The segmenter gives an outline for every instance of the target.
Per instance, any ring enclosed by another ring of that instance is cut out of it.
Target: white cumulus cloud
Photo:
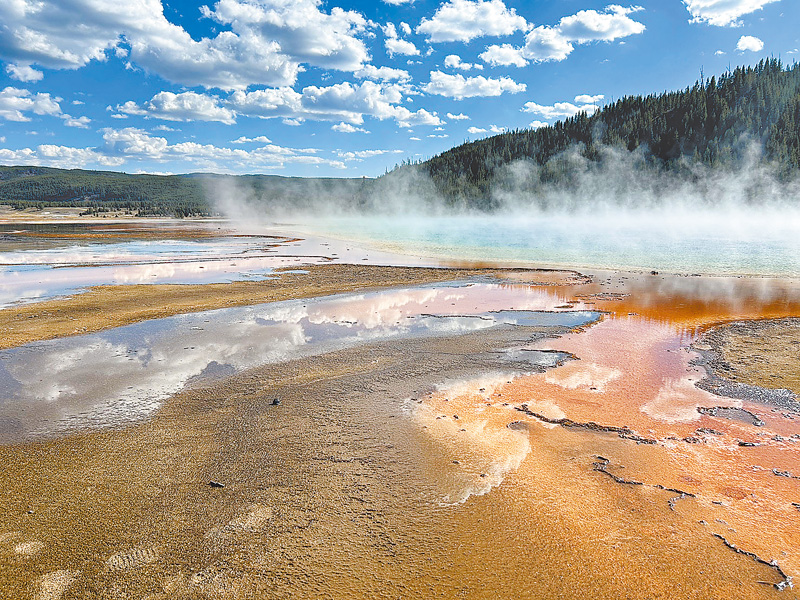
[[[330,128],[334,131],[342,133],[353,133],[358,132],[365,133],[369,133],[366,129],[349,124],[344,122],[339,122],[341,123],[335,124]]]
[[[551,61],[560,61],[565,59],[575,49],[569,38],[562,33],[558,28],[554,28],[542,26],[534,29],[526,35],[525,44],[520,50],[523,58],[531,60],[535,62]]]
[[[574,116],[581,112],[585,112],[592,115],[598,108],[595,104],[586,104],[578,105],[568,102],[557,102],[552,105],[541,105],[534,102],[526,102],[522,108],[522,112],[537,114],[547,119],[554,119],[570,117]]]
[[[591,10],[582,10],[573,15],[562,18],[556,26],[537,26],[526,33],[524,46],[518,47],[508,44],[490,46],[479,56],[483,61],[491,65],[515,66],[522,67],[530,62],[561,61],[567,58],[573,51],[576,44],[584,44],[603,41],[608,42],[625,37],[642,33],[646,29],[643,24],[631,18],[630,14],[642,10],[639,6],[624,7],[617,5],[609,5],[603,11]]]
[[[58,101],[46,93],[40,93],[32,94],[29,90],[16,88],[10,86],[0,91],[0,117],[10,121],[24,122],[32,120],[27,113],[33,113],[37,115],[61,116],[62,112]]]
[[[618,5],[609,5],[603,13],[595,10],[582,10],[574,15],[562,18],[558,26],[558,30],[565,38],[578,43],[585,43],[593,41],[611,41],[621,38],[642,33],[645,29],[644,25],[630,18],[629,14],[642,10],[640,6],[635,6],[626,8]]]
[[[764,44],[762,40],[756,37],[752,36],[741,36],[738,41],[735,49],[741,52],[750,51],[757,52],[763,50]]]
[[[738,19],[744,15],[760,10],[766,5],[779,0],[682,0],[692,18],[689,22],[696,23],[706,23],[717,26],[739,26],[743,23]]]
[[[85,116],[77,117],[73,117],[67,114],[65,114],[60,117],[64,120],[64,125],[69,127],[84,128],[88,128],[91,119]]]
[[[438,8],[431,18],[423,18],[416,32],[427,36],[430,42],[439,42],[458,41],[467,42],[477,37],[510,35],[516,31],[527,29],[527,24],[524,18],[516,14],[515,9],[508,9],[501,0],[449,0]]]
[[[581,104],[595,104],[599,102],[605,98],[603,94],[592,95],[586,94],[581,94],[574,97],[574,102]]]
[[[215,121],[230,124],[235,123],[235,112],[220,105],[218,97],[192,92],[184,92],[177,94],[167,91],[163,91],[158,93],[149,101],[140,107],[131,100],[115,108],[121,113],[132,115],[144,115],[164,120],[177,121]]]
[[[394,56],[396,54],[410,56],[415,56],[420,54],[420,52],[413,42],[406,40],[394,38],[387,38],[385,41],[385,46],[390,57]]]
[[[29,65],[21,64],[11,64],[6,67],[6,71],[12,79],[24,82],[31,82],[40,81],[43,77],[43,72],[33,68]]]
[[[483,66],[479,64],[475,64],[462,61],[461,57],[457,55],[447,55],[444,60],[444,66],[448,68],[452,68],[462,70],[468,70],[475,69],[482,70]]]
[[[511,65],[519,67],[523,67],[529,63],[523,55],[522,49],[513,46],[509,44],[503,44],[501,45],[489,45],[484,52],[479,55],[480,59],[493,66],[507,66]]]
[[[422,88],[428,93],[459,99],[474,97],[483,97],[498,96],[506,92],[511,93],[518,93],[526,90],[526,84],[518,83],[507,77],[495,78],[488,78],[480,76],[466,78],[460,74],[452,75],[433,70],[430,74],[430,81]]]
[[[474,126],[467,129],[468,133],[473,134],[489,133],[494,134],[498,134],[503,133],[508,130],[506,128],[495,125],[491,125],[488,129],[484,128],[474,127]]]
[[[382,84],[371,81],[364,81],[359,84],[346,82],[325,87],[309,86],[298,92],[289,88],[266,89],[249,92],[237,91],[228,98],[225,106],[240,115],[265,118],[305,119],[321,121],[340,121],[354,125],[362,125],[366,116],[382,120],[393,119],[402,126],[412,125],[438,125],[442,122],[435,114],[422,109],[413,112],[401,105],[406,88],[398,84]]]
[[[245,136],[241,136],[235,140],[233,140],[230,142],[236,144],[253,143],[263,143],[268,144],[272,143],[270,139],[262,135],[251,138]]]
[[[385,36],[385,46],[390,57],[396,54],[411,56],[415,56],[420,54],[420,52],[413,43],[407,40],[399,39],[395,25],[392,23],[388,23],[382,28]]]
[[[354,160],[359,161],[364,159],[387,154],[399,154],[403,152],[402,150],[390,150],[377,149],[373,150],[345,151],[338,150],[336,155],[346,161],[350,161]]]
[[[214,36],[195,39],[182,27],[167,20],[161,0],[138,0],[134,2],[109,2],[105,0],[63,0],[59,2],[42,2],[38,0],[11,0],[0,3],[0,59],[7,61],[12,72],[30,77],[35,75],[25,69],[33,64],[52,69],[77,69],[93,61],[104,61],[111,55],[127,59],[131,63],[179,84],[229,89],[244,88],[250,85],[292,85],[304,64],[343,71],[354,71],[368,62],[369,54],[361,38],[369,24],[360,13],[335,7],[328,12],[321,10],[321,0],[220,0],[211,8],[202,6],[202,14],[225,28]]]

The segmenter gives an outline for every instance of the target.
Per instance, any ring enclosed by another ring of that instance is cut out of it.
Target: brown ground
[[[430,429],[409,416],[409,398],[427,398],[431,384],[510,368],[497,363],[496,349],[526,342],[537,332],[527,328],[503,328],[450,339],[410,340],[369,346],[260,368],[174,396],[151,420],[128,428],[0,449],[0,598],[149,598],[521,598],[798,598],[792,591],[778,592],[771,586],[781,580],[774,570],[726,547],[712,532],[738,541],[728,515],[735,507],[686,497],[670,508],[675,492],[658,487],[701,485],[688,479],[675,483],[665,466],[674,464],[673,446],[641,444],[604,431],[545,426],[533,419],[508,436],[508,423],[526,418],[512,406],[472,415],[445,414],[453,436],[431,434],[445,420],[432,420]],[[120,286],[96,289],[68,300],[55,300],[0,311],[1,348],[36,340],[83,333],[180,313],[382,287],[450,280],[482,275],[512,276],[494,271],[327,265],[307,268],[308,274],[282,273],[278,280],[205,285]],[[691,330],[710,322],[751,316],[704,300],[702,289],[659,290],[655,277],[622,278],[551,289],[573,305],[581,298],[595,308],[672,322]],[[441,504],[443,497],[466,480],[482,483],[485,470],[505,458],[507,442],[529,444],[528,455],[490,492],[453,507]],[[768,316],[799,313],[792,290],[752,310]],[[646,481],[646,485],[625,485],[595,468],[602,455],[619,475]],[[561,284],[561,276],[532,271],[518,278]],[[765,473],[760,479],[794,489],[795,479]],[[682,443],[679,450],[696,456],[696,444]],[[611,420],[613,411],[594,411]],[[768,560],[786,557],[759,552]],[[496,434],[503,443],[486,445]]]
[[[133,239],[200,239],[220,237],[251,237],[264,239],[266,246],[297,240],[290,237],[242,233],[222,222],[217,223],[209,220],[184,221],[171,219],[155,219],[151,221],[131,220],[113,218],[105,219],[101,218],[46,220],[34,223],[28,220],[4,219],[0,209],[0,225],[13,225],[25,230],[24,234],[15,235],[11,237],[18,249],[20,241],[37,240],[91,241],[111,239],[115,241]],[[83,226],[70,231],[56,228],[60,225],[78,225]],[[31,225],[44,226],[32,228]],[[54,228],[48,229],[49,224]]]
[[[14,209],[8,205],[0,205],[0,222],[12,222],[27,223],[56,221],[57,222],[88,222],[127,221],[152,222],[168,220],[164,218],[148,218],[136,217],[124,211],[113,211],[96,215],[80,215],[86,209],[77,207],[53,207],[45,209],[37,209],[33,208],[21,210]]]
[[[495,348],[529,339],[535,331],[510,328],[451,339],[417,340],[369,346],[257,369],[206,388],[185,391],[170,400],[152,420],[125,430],[74,436],[62,440],[0,448],[0,598],[150,598],[494,598],[768,598],[778,594],[769,584],[779,580],[771,569],[726,548],[691,517],[670,510],[668,500],[674,493],[618,484],[593,468],[598,456],[637,450],[636,443],[600,432],[534,427],[514,439],[531,441],[530,455],[501,487],[461,505],[446,506],[439,503],[452,481],[466,476],[480,482],[482,456],[472,456],[475,439],[467,432],[465,441],[444,447],[407,415],[408,398],[427,392],[431,381],[468,376],[495,366]],[[278,407],[269,404],[276,395],[284,400]],[[508,423],[519,417],[509,408]]]
[[[717,375],[741,383],[775,389],[779,388],[788,389],[800,396],[800,318],[787,318],[782,319],[739,322],[717,327],[705,334],[701,343],[707,343],[719,356],[718,360],[712,361],[711,366]]]
[[[491,275],[492,271],[390,267],[337,264],[305,267],[306,273],[280,273],[279,278],[273,280],[191,285],[129,285],[96,287],[87,292],[64,299],[56,299],[9,308],[0,311],[0,349],[15,347],[33,341],[95,332],[141,321],[185,313],[308,297],[314,297],[386,287],[448,281],[481,273]]]

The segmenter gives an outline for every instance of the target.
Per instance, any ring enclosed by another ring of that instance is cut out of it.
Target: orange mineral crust
[[[16,421],[23,432],[0,449],[0,598],[77,598],[287,598],[666,599],[799,598],[790,583],[800,575],[800,433],[795,402],[769,391],[734,398],[711,393],[707,373],[711,343],[697,338],[716,323],[800,314],[797,282],[539,271],[456,272],[333,265],[282,275],[286,302],[181,316],[166,323],[144,323],[102,335],[80,336],[7,351],[2,366],[15,383]],[[141,394],[143,415],[115,420],[116,411],[140,406],[126,379],[132,372],[141,391],[150,386],[162,396]],[[103,326],[107,327],[115,305],[105,303]],[[216,289],[230,304],[233,285]],[[273,362],[248,360],[263,351]]]
[[[520,351],[564,352],[574,357],[543,373],[498,372],[442,385],[413,409],[439,457],[430,475],[442,477],[443,503],[486,502],[477,498],[501,496],[519,511],[541,511],[541,496],[553,497],[564,509],[556,521],[571,529],[568,538],[581,541],[588,561],[607,553],[609,547],[637,553],[656,536],[713,540],[729,551],[770,566],[776,579],[763,583],[785,588],[800,573],[800,424],[796,414],[759,397],[738,399],[713,394],[695,385],[706,376],[699,353],[689,347],[699,332],[719,322],[787,316],[800,313],[797,282],[735,279],[704,279],[631,275],[547,290],[565,307],[608,311],[602,321],[558,338],[548,338],[521,346]],[[699,556],[680,555],[680,570],[693,590],[705,579]],[[607,521],[632,497],[649,507],[632,523],[627,515],[623,526],[611,527]],[[599,474],[590,485],[572,486],[564,475],[576,469]],[[661,546],[659,565],[668,551]],[[621,565],[631,558],[614,557]],[[603,551],[591,548],[593,543],[603,545]]]

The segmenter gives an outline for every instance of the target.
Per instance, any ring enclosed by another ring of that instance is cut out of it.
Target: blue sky
[[[690,86],[703,70],[707,76],[772,55],[794,62],[800,47],[800,4],[794,0],[654,0],[631,5],[581,0],[520,1],[510,0],[377,0],[366,2],[303,0],[223,0],[205,3],[165,0],[3,0],[0,4],[0,164],[25,164],[157,173],[214,172],[346,177],[377,176],[405,159],[427,158],[458,144],[507,129],[536,127],[630,94],[647,94]]]

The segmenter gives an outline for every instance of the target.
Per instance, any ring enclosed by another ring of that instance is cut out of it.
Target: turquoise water
[[[544,266],[649,270],[677,273],[734,275],[743,274],[791,277],[800,276],[800,217],[784,210],[761,210],[702,213],[662,211],[636,214],[585,213],[574,215],[437,216],[411,217],[402,216],[317,218],[303,225],[302,231],[357,241],[375,247],[405,254],[437,258],[443,261],[470,261]]]

